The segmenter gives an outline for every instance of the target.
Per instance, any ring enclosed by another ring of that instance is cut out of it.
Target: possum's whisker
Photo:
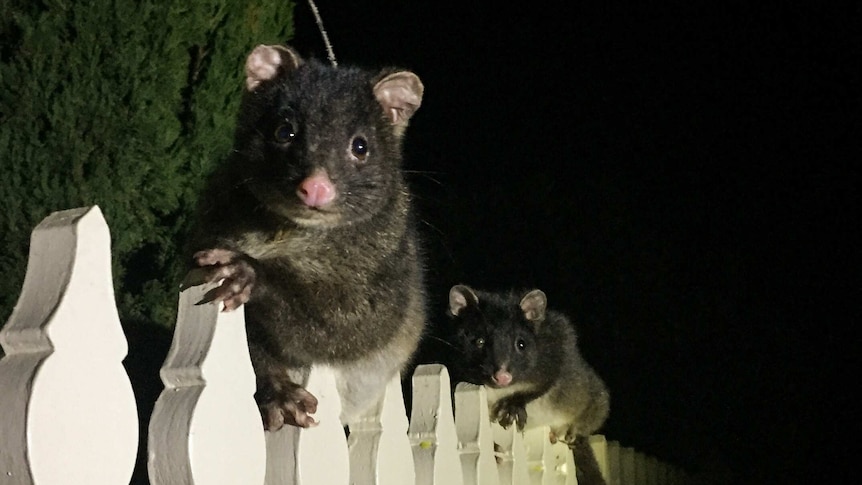
[[[459,347],[453,344],[449,341],[445,339],[432,335],[426,335],[425,338],[430,340],[434,340],[440,342],[444,344],[450,348],[456,350],[460,354],[466,353]]]
[[[423,218],[419,220],[421,223],[430,228],[439,235],[444,235],[444,232],[440,229],[431,223],[426,219]]]
[[[415,170],[403,170],[403,173],[410,175],[419,175],[426,179],[431,181],[435,183],[440,186],[445,185],[441,181],[436,178],[430,175],[442,175],[444,172],[423,171]]]

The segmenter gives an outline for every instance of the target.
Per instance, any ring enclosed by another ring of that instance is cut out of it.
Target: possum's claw
[[[526,403],[514,396],[510,396],[501,399],[495,403],[491,412],[491,418],[500,424],[503,428],[507,428],[515,422],[519,431],[523,430],[527,420]]]
[[[270,382],[262,388],[255,394],[265,429],[275,431],[281,428],[286,424],[305,428],[317,426],[319,423],[310,414],[316,413],[318,401],[312,394],[302,387],[292,382]]]
[[[223,280],[221,285],[208,291],[197,304],[202,304],[221,301],[224,305],[224,311],[230,311],[249,301],[256,278],[255,270],[242,254],[233,251],[222,249],[211,249],[196,252],[193,259],[201,267],[190,270],[181,284],[181,289],[202,284]]]
[[[231,263],[241,256],[241,253],[232,250],[216,248],[198,251],[192,257],[199,266],[224,265]]]

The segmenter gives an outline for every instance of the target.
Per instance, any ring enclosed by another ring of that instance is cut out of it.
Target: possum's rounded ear
[[[527,321],[538,323],[544,320],[547,306],[547,299],[545,293],[537,289],[529,292],[521,299],[520,306]]]
[[[280,45],[258,45],[249,55],[246,61],[245,67],[246,81],[246,90],[252,91],[263,82],[273,79],[282,74],[292,71],[301,65],[303,61],[296,51],[289,47]]]
[[[374,85],[373,90],[375,97],[382,107],[387,118],[395,125],[403,129],[416,110],[420,107],[424,91],[424,86],[417,75],[408,71],[399,71],[385,76]]]
[[[465,285],[455,285],[450,289],[449,296],[449,311],[452,316],[458,316],[461,311],[468,306],[474,306],[478,304],[478,298],[471,288]]]

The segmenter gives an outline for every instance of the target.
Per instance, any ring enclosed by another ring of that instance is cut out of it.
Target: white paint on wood
[[[296,460],[296,450],[300,429],[293,426],[285,426],[277,431],[269,431],[265,433],[266,451],[266,466],[265,485],[293,485],[298,483]],[[297,382],[304,382],[305,378],[297,379]]]
[[[0,473],[3,484],[18,485],[86,484],[97,485],[129,483],[134,465],[138,439],[137,412],[131,385],[122,363],[128,349],[116,309],[111,272],[110,237],[107,226],[98,205],[52,213],[32,231],[27,271],[21,294],[12,314],[0,334],[0,342],[6,355],[0,363]]]
[[[332,368],[323,365],[312,367],[304,380],[301,373],[294,375],[295,380],[302,383],[305,388],[318,399],[318,407],[314,417],[320,424],[311,428],[299,428],[292,426],[285,426],[279,432],[266,432],[266,485],[346,485],[350,483],[350,470],[348,449],[343,425],[340,420],[341,408],[341,401],[337,392],[335,374]]]
[[[645,456],[646,480],[647,485],[659,485],[658,462],[657,458],[650,456]]]
[[[524,432],[524,441],[526,449],[529,476],[531,485],[572,485],[577,484],[576,473],[572,452],[562,441],[552,444],[550,440],[550,428],[546,426],[527,428]]]
[[[662,485],[666,485],[669,481],[670,477],[670,470],[666,463],[658,462],[657,464],[658,472],[658,476],[657,483]]]
[[[633,485],[637,484],[636,462],[636,458],[634,449],[630,447],[624,447],[620,449],[622,478],[622,485]]]
[[[400,378],[396,375],[375,407],[351,425],[350,439],[345,440],[334,370],[323,365],[295,375],[319,401],[316,428],[286,427],[277,433],[264,433],[253,397],[255,380],[248,354],[243,310],[222,313],[217,305],[195,305],[214,284],[183,290],[172,347],[161,373],[165,386],[149,423],[148,464],[152,484],[207,485],[369,484],[488,485],[540,484],[571,485],[576,483],[572,456],[565,444],[550,445],[547,427],[529,429],[526,434],[489,424],[486,388],[460,383],[456,392],[457,426],[453,413],[448,372],[441,364],[421,365],[414,372],[412,422],[406,422]],[[78,483],[101,485],[129,483],[134,464],[138,437],[134,396],[122,363],[128,350],[114,303],[108,230],[98,206],[55,212],[33,230],[26,278],[17,304],[0,335],[4,356],[0,361],[0,479],[3,485],[44,485]],[[610,485],[684,483],[685,473],[598,435],[590,438],[600,469]]]
[[[408,422],[403,397],[400,375],[396,375],[387,386],[379,402],[354,422],[349,423],[350,432],[348,441],[351,483],[359,485],[411,485],[415,483],[415,470],[412,452],[408,435]]]
[[[180,295],[178,315],[171,348],[160,373],[165,387],[156,403],[149,425],[148,448],[148,468],[152,485],[210,485],[240,483],[251,485],[264,483],[265,453],[262,421],[253,397],[256,385],[247,345],[243,307],[231,312],[220,311],[222,304],[197,304],[216,283],[186,288]]]
[[[499,474],[495,460],[493,435],[490,424],[490,420],[485,387],[466,383],[458,383],[455,392],[455,421],[458,438],[462,470],[465,484],[488,485],[499,485]]]
[[[540,428],[527,429],[523,434],[525,448],[527,459],[527,466],[531,485],[550,485],[550,481],[545,480],[545,468],[546,454],[549,450],[550,444],[547,437],[543,435],[544,431]]]
[[[552,483],[559,485],[577,485],[577,481],[576,470],[572,450],[565,444],[559,441],[552,445],[551,449],[553,453],[552,458]]]
[[[523,433],[518,431],[513,425],[506,429],[494,422],[492,428],[495,445],[495,456],[501,485],[525,485],[530,483],[530,477],[528,469],[527,453]]]
[[[409,435],[416,468],[416,485],[462,485],[463,481],[460,461],[457,448],[457,437],[452,406],[449,375],[445,367],[439,364],[426,364],[417,367],[412,378],[413,394],[411,421],[409,427]]]
[[[610,474],[609,469],[608,447],[608,443],[604,435],[593,435],[589,437],[589,442],[592,449],[602,475],[606,483],[608,483]]]
[[[299,429],[299,438],[297,444],[297,485],[336,485],[349,483],[349,456],[343,425],[340,419],[341,411],[341,401],[336,388],[336,378],[333,369],[325,366],[317,366],[312,368],[305,386],[308,391],[318,398],[318,408],[314,417],[320,423],[315,428]]]
[[[607,462],[608,466],[607,485],[622,485],[621,476],[621,465],[620,446],[617,441],[609,441],[607,444]]]
[[[646,456],[642,453],[636,451],[634,452],[635,474],[634,483],[637,483],[639,485],[646,485],[648,478],[647,473]]]

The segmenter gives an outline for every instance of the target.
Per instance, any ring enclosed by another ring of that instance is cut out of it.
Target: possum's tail
[[[602,474],[598,463],[589,441],[589,437],[578,435],[575,439],[569,446],[572,451],[576,470],[577,483],[580,485],[607,485]]]

